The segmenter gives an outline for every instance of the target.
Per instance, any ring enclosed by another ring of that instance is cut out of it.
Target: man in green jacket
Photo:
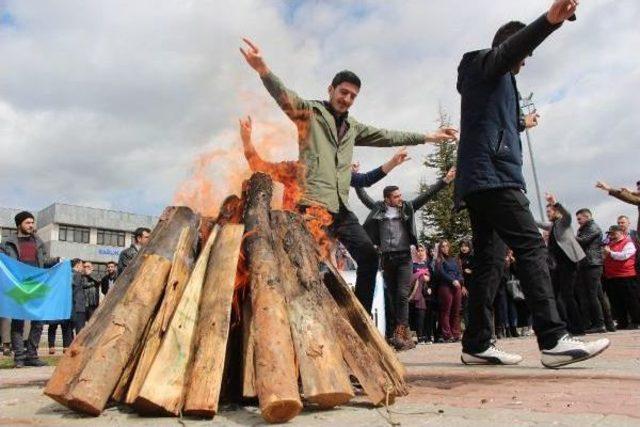
[[[351,165],[354,146],[391,147],[455,140],[457,132],[454,128],[442,128],[432,133],[426,134],[385,130],[362,124],[349,116],[348,111],[358,94],[361,86],[360,79],[351,71],[342,71],[336,75],[328,88],[329,101],[305,100],[289,89],[270,71],[263,58],[260,49],[248,39],[243,39],[248,48],[240,49],[247,62],[260,76],[267,90],[297,127],[299,139],[299,160],[305,166],[303,193],[299,202],[299,208],[303,213],[307,208],[319,206],[331,213],[333,221],[329,231],[343,243],[358,264],[356,295],[365,308],[370,312],[378,264],[377,254],[370,239],[349,207],[348,200],[351,177]]]

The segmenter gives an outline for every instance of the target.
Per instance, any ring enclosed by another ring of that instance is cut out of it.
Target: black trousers
[[[619,329],[623,329],[629,327],[629,317],[632,323],[640,326],[640,304],[638,290],[638,284],[635,277],[625,277],[621,278],[610,278],[606,279],[607,289]]]
[[[14,361],[23,361],[29,359],[38,359],[38,348],[42,333],[43,327],[43,321],[31,321],[30,331],[26,343],[26,349],[25,349],[23,337],[24,327],[24,320],[12,319],[11,322],[11,338],[12,348],[14,352]]]
[[[386,291],[389,293],[390,307],[391,311],[390,316],[391,324],[388,326],[393,328],[399,325],[409,326],[409,295],[411,291],[412,260],[410,252],[397,252],[387,253],[382,255],[382,265]]]
[[[354,213],[348,210],[341,203],[339,212],[336,214],[332,214],[333,220],[329,230],[331,234],[339,240],[346,248],[358,265],[357,272],[355,295],[367,311],[371,314],[377,272],[379,263],[377,252],[370,238],[358,220]]]
[[[603,268],[597,265],[579,265],[578,269],[577,290],[579,301],[585,328],[600,328],[605,327],[605,323],[602,306],[599,297],[599,291],[602,292],[601,276]]]
[[[547,262],[547,250],[530,211],[528,200],[521,191],[513,189],[496,189],[472,194],[466,197],[465,201],[469,209],[475,253],[473,279],[469,288],[468,304],[469,324],[464,333],[462,341],[464,351],[473,353],[485,351],[491,344],[493,316],[493,304],[504,268],[504,260],[507,246],[514,251],[524,295],[533,318],[533,328],[536,333],[539,347],[545,349],[554,347],[560,337],[567,333],[565,324],[561,319],[558,313]]]
[[[61,328],[62,336],[63,348],[68,348],[73,340],[73,322],[70,320],[63,320],[56,322],[49,322],[48,333],[48,342],[49,348],[55,348],[55,338],[58,326],[62,327]]]
[[[572,333],[577,334],[584,333],[584,324],[580,310],[575,295],[575,286],[577,275],[577,265],[569,260],[558,260],[557,265],[552,274],[552,281],[558,308],[561,317],[567,324],[567,329]]]

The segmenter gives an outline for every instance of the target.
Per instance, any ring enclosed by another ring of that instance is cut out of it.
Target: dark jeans
[[[11,322],[11,340],[15,361],[23,361],[29,359],[33,360],[38,358],[38,348],[42,333],[43,327],[43,321],[31,321],[31,325],[25,349],[23,337],[24,325],[24,320],[12,319]]]
[[[553,271],[552,278],[553,287],[556,294],[556,298],[558,309],[562,319],[567,323],[567,329],[572,333],[584,333],[584,327],[582,318],[575,294],[575,284],[577,276],[577,268],[576,264],[569,261],[559,260],[556,267]]]
[[[431,308],[423,309],[418,309],[411,305],[410,310],[411,328],[416,331],[416,335],[420,341],[433,340],[434,338],[434,329],[435,324],[434,313]]]
[[[452,286],[445,284],[440,284],[437,289],[439,302],[440,302],[439,321],[439,325],[442,338],[446,340],[454,338],[457,339],[461,337],[461,322],[460,318],[461,310],[461,288]]]
[[[518,319],[517,308],[515,302],[507,293],[505,286],[501,285],[498,290],[496,297],[495,303],[497,322],[499,326],[506,327],[518,327]]]
[[[610,301],[608,296],[604,290],[604,284],[601,279],[598,289],[598,299],[601,305],[603,313],[604,320],[606,327],[612,330],[615,326],[613,319],[613,316]]]
[[[79,333],[81,329],[83,329],[85,325],[87,320],[85,312],[74,312],[71,319],[72,325],[76,336]]]
[[[618,328],[623,329],[629,326],[629,318],[631,318],[631,322],[640,326],[640,304],[638,292],[638,284],[635,277],[625,277],[623,278],[610,278],[606,279],[607,285],[607,289],[615,316],[618,324]]]
[[[558,314],[547,262],[547,250],[530,211],[528,200],[521,191],[512,189],[500,189],[471,194],[465,200],[469,209],[475,253],[473,279],[469,288],[469,326],[465,331],[462,342],[464,351],[473,353],[485,351],[491,344],[493,316],[493,304],[504,269],[504,259],[506,252],[505,242],[514,252],[525,298],[533,317],[533,328],[536,333],[539,347],[545,349],[554,347],[560,337],[566,334],[566,326]]]
[[[599,289],[602,293],[601,277],[603,268],[599,266],[580,265],[578,269],[577,292],[585,328],[600,328],[605,327],[605,323],[602,306],[599,299]]]
[[[49,322],[48,333],[48,344],[49,348],[55,348],[55,337],[59,325],[61,327],[62,335],[63,348],[68,348],[73,340],[73,324],[71,320],[63,320],[56,322]]]
[[[392,303],[389,307],[391,324],[388,326],[394,328],[399,325],[408,326],[409,299],[409,295],[411,291],[412,260],[410,252],[395,252],[382,255],[382,261],[383,275],[386,289],[389,294],[389,299]]]
[[[89,321],[95,311],[97,310],[98,306],[88,306],[87,305],[85,314],[86,318],[86,321]]]
[[[378,255],[370,238],[354,214],[348,210],[341,204],[338,214],[332,214],[333,220],[329,230],[331,234],[337,238],[346,248],[358,265],[357,272],[355,295],[367,311],[371,313],[376,278],[378,267]]]

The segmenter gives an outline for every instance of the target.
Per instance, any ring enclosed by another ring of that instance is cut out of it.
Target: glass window
[[[13,228],[2,228],[1,231],[1,236],[2,242],[11,236],[17,236],[17,229]]]
[[[100,280],[105,274],[106,276],[106,263],[100,263],[92,262],[94,269],[92,275],[96,280]]]
[[[59,225],[59,233],[58,240],[63,241],[81,243],[89,243],[89,237],[90,229],[86,227],[81,227],[66,225]]]
[[[97,244],[100,245],[118,247],[125,247],[125,231],[120,231],[101,229],[97,229]]]

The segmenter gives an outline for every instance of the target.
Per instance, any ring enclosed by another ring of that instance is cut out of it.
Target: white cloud
[[[17,1],[0,2],[0,13],[11,13],[12,25],[0,26],[0,55],[3,59],[0,81],[0,191],[3,205],[40,207],[54,201],[91,204],[155,214],[171,201],[176,188],[191,173],[196,155],[218,148],[227,150],[227,163],[207,168],[220,194],[228,193],[229,171],[243,168],[235,132],[236,118],[242,114],[254,114],[257,131],[277,129],[278,146],[268,152],[272,158],[294,158],[296,150],[292,128],[237,52],[241,36],[248,35],[260,43],[272,68],[303,96],[315,99],[324,97],[327,85],[335,71],[349,67],[363,78],[363,87],[352,113],[362,121],[394,128],[425,131],[434,127],[439,102],[457,119],[460,98],[455,91],[456,67],[463,52],[488,46],[496,27],[512,18],[530,21],[542,13],[542,2],[484,1],[408,2],[266,2],[251,0],[217,2],[169,1]],[[640,6],[634,0],[595,0],[581,3],[577,22],[564,25],[537,50],[518,79],[522,93],[534,92],[543,121],[532,134],[543,188],[553,190],[571,209],[592,206],[603,224],[611,223],[619,211],[635,215],[634,209],[614,201],[591,188],[598,177],[619,185],[630,185],[638,179],[637,160],[640,115],[635,94],[640,90],[640,60],[633,47],[640,45],[636,24],[640,17]],[[420,167],[420,159],[430,147],[410,148],[414,160],[370,191],[375,194],[392,181],[401,185],[408,197],[413,195],[420,177],[431,174]],[[375,167],[391,155],[392,150],[360,148],[354,153],[364,169]],[[360,215],[365,211],[354,197],[353,205]]]

